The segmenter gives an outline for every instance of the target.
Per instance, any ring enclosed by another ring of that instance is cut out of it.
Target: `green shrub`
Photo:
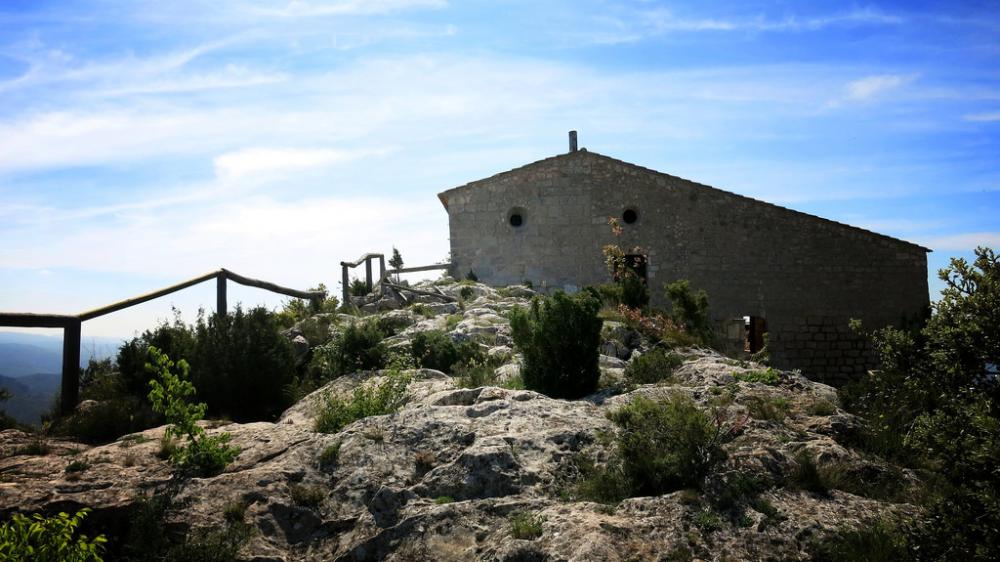
[[[659,495],[684,488],[699,487],[712,466],[721,461],[725,456],[720,446],[723,434],[722,428],[685,395],[677,394],[657,403],[640,395],[630,403],[611,413],[609,417],[620,429],[617,437],[618,453],[621,457],[624,474],[631,484],[634,493],[640,495]]]
[[[77,529],[90,510],[85,507],[72,516],[62,512],[55,516],[46,518],[39,514],[35,514],[30,518],[21,514],[14,514],[9,521],[0,525],[0,560],[12,562],[101,562],[106,539],[102,534],[90,540],[86,535],[78,534]]]
[[[144,395],[140,397],[131,394],[124,379],[112,367],[110,362],[91,362],[81,376],[81,391],[80,396],[82,400],[95,401],[84,408],[78,409],[66,416],[56,416],[50,423],[47,432],[56,435],[70,437],[75,440],[88,443],[105,443],[110,442],[121,436],[163,424],[163,417],[152,410]]]
[[[600,337],[602,321],[597,315],[601,303],[590,292],[585,291],[571,297],[558,290],[552,297],[533,297],[530,309],[515,309],[509,314],[514,344],[522,352],[524,359],[522,374],[526,387],[555,398],[579,398],[596,391],[600,373],[598,365]]]
[[[854,528],[844,528],[823,540],[813,542],[809,549],[811,562],[838,562],[847,561],[870,562],[897,562],[916,559],[909,547],[908,533],[897,524],[882,519]]]
[[[385,335],[381,328],[374,322],[355,322],[349,324],[328,344],[315,349],[311,368],[322,381],[339,376],[356,372],[381,369],[387,364],[389,355],[387,347],[383,342]]]
[[[723,521],[719,514],[709,510],[704,510],[697,513],[694,517],[694,525],[704,532],[709,533],[721,530],[723,527]]]
[[[370,290],[365,280],[355,278],[351,280],[349,287],[349,294],[352,296],[365,296],[369,294]]]
[[[707,293],[703,290],[693,291],[688,280],[681,279],[664,285],[665,293],[672,305],[671,317],[676,323],[684,328],[684,332],[695,338],[703,345],[709,345],[714,337],[708,310],[709,305]]]
[[[776,397],[749,396],[745,400],[745,404],[749,411],[751,417],[762,420],[783,421],[791,412],[791,406],[788,398]]]
[[[51,448],[46,442],[39,438],[33,440],[27,444],[14,450],[13,455],[43,456],[48,454],[51,452]]]
[[[88,462],[81,460],[73,460],[65,468],[64,472],[69,473],[82,472],[87,470],[91,466]]]
[[[768,385],[776,385],[780,383],[781,379],[781,373],[773,368],[769,367],[766,369],[732,373],[732,376],[738,381],[767,384]]]
[[[542,526],[545,518],[528,512],[514,512],[509,519],[511,527],[511,536],[516,539],[527,540],[533,540],[540,537],[543,532]]]
[[[439,505],[451,503],[455,501],[453,497],[444,495],[446,496],[439,496],[435,498],[434,503]]]
[[[278,323],[286,328],[317,314],[326,313],[335,314],[340,304],[338,299],[334,296],[327,296],[326,298],[319,300],[298,299],[298,298],[288,300],[283,305],[282,310],[276,314]],[[322,282],[316,287],[309,289],[311,291],[319,291],[325,293],[329,293],[326,287]]]
[[[475,293],[474,289],[470,286],[464,286],[460,288],[459,293],[460,297],[464,300],[468,300],[473,297]]]
[[[683,357],[679,354],[656,348],[635,358],[627,365],[624,375],[627,381],[632,384],[649,384],[672,381],[673,371],[683,363]]]
[[[822,416],[829,416],[835,414],[837,410],[837,405],[827,399],[819,399],[812,402],[806,407],[806,411],[809,415]]]
[[[319,457],[319,465],[321,469],[335,465],[339,460],[339,456],[342,442],[338,441],[324,448]]]
[[[321,505],[326,496],[326,492],[323,487],[314,485],[292,484],[289,487],[290,496],[293,502],[297,505],[313,508],[317,507]]]
[[[604,283],[596,286],[595,288],[603,305],[612,309],[616,309],[623,302],[622,287],[620,283]]]
[[[621,304],[634,309],[643,309],[648,305],[650,298],[649,291],[646,282],[634,274],[624,275],[619,282],[621,289]]]
[[[370,416],[390,414],[398,410],[405,402],[406,390],[411,378],[399,369],[389,369],[381,383],[370,382],[355,388],[350,398],[346,399],[330,395],[325,398],[316,419],[315,426],[316,431],[327,433],[336,433],[354,421]]]
[[[500,366],[499,361],[488,357],[474,358],[456,363],[453,367],[452,372],[456,386],[460,388],[477,388],[485,386],[496,386],[498,381],[495,370]]]
[[[225,433],[210,437],[197,423],[204,415],[206,408],[205,403],[191,404],[187,400],[195,394],[195,387],[188,379],[189,367],[183,358],[175,363],[154,347],[148,349],[152,362],[146,368],[153,377],[149,382],[150,387],[149,398],[154,410],[163,414],[170,425],[164,435],[187,438],[187,445],[173,450],[170,459],[173,464],[183,470],[205,475],[217,474],[238,456],[240,449],[229,445],[230,435]],[[177,373],[172,372],[176,365]]]
[[[471,341],[457,343],[449,336],[443,332],[434,330],[415,333],[411,341],[411,351],[414,359],[420,367],[438,370],[443,372],[450,373],[456,363],[476,361],[482,357],[482,352],[478,344]]]

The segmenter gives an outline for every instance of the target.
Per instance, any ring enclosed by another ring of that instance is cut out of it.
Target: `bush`
[[[411,343],[411,351],[414,359],[420,367],[438,370],[443,372],[450,373],[456,363],[474,361],[481,358],[482,352],[478,344],[468,340],[457,344],[451,337],[440,331],[432,330],[414,334]]]
[[[672,304],[671,317],[676,323],[683,327],[685,332],[696,338],[703,345],[710,345],[713,337],[711,323],[708,312],[708,294],[703,290],[693,291],[688,280],[678,280],[664,285],[666,296]]]
[[[338,332],[331,342],[314,350],[313,364],[309,367],[321,381],[354,372],[381,369],[388,363],[389,350],[383,342],[385,334],[376,322],[354,322],[347,325],[342,331]]]
[[[914,559],[913,553],[910,551],[907,533],[898,525],[885,520],[878,520],[857,528],[844,528],[824,540],[813,542],[809,549],[812,562],[838,562],[845,561],[882,562],[897,562]]]
[[[349,287],[349,294],[352,296],[364,296],[368,295],[370,291],[366,281],[361,279],[355,278],[351,280]]]
[[[632,384],[650,384],[662,382],[668,382],[672,380],[673,372],[676,368],[683,364],[683,357],[677,353],[669,352],[656,348],[635,358],[627,365],[624,375],[627,381]]]
[[[101,561],[106,539],[102,534],[90,540],[86,535],[77,534],[77,528],[90,510],[85,508],[71,516],[64,512],[47,518],[37,513],[30,518],[20,514],[14,514],[10,521],[0,525],[0,560],[12,562],[78,562]]]
[[[213,314],[207,318],[200,313],[195,325],[188,327],[177,316],[172,324],[163,323],[157,328],[125,344],[119,351],[118,367],[128,395],[145,398],[148,378],[144,365],[150,360],[147,352],[151,346],[171,357],[185,357],[190,361],[191,377],[200,394],[199,398],[208,404],[208,413],[242,422],[274,419],[291,404],[281,391],[295,381],[294,351],[289,340],[279,333],[282,328],[277,315],[262,307],[256,307],[245,311],[238,306],[226,315]]]
[[[995,459],[1000,455],[1000,378],[996,375],[1000,359],[1000,260],[992,249],[977,248],[974,264],[955,258],[939,275],[946,286],[924,328],[914,332],[890,327],[868,334],[881,367],[868,378],[841,395],[845,408],[865,418],[869,429],[862,443],[873,451],[901,462],[934,470],[943,481],[936,486],[937,497],[932,499],[921,524],[920,545],[922,557],[929,560],[989,560],[996,555],[988,545],[1000,544],[1000,480]]]
[[[510,516],[511,532],[511,536],[516,539],[527,540],[533,540],[540,537],[543,532],[542,525],[545,519],[541,517],[528,512],[516,512]]]
[[[621,430],[617,437],[618,450],[626,478],[630,481],[634,493],[641,495],[659,495],[684,488],[698,488],[712,466],[725,458],[721,448],[722,428],[686,396],[678,394],[658,403],[640,396],[627,405],[611,413],[609,417]]]
[[[527,389],[538,391],[555,398],[579,398],[595,392],[600,374],[598,365],[600,337],[602,321],[597,315],[601,303],[589,292],[585,291],[571,297],[558,290],[552,297],[534,297],[529,309],[513,309],[509,315],[514,342],[524,356],[522,375]]]
[[[345,399],[331,395],[326,397],[316,418],[315,430],[324,433],[336,433],[354,421],[370,416],[390,414],[398,410],[405,402],[406,390],[411,378],[398,369],[394,368],[387,371],[384,380],[379,383],[370,382],[355,388],[350,399]]]
[[[783,421],[791,412],[791,406],[788,399],[781,397],[750,396],[746,400],[746,405],[749,411],[751,417],[762,420]]]
[[[649,290],[644,280],[633,274],[623,276],[619,283],[621,287],[621,304],[636,309],[643,309],[648,305],[650,298]]]
[[[336,313],[340,304],[338,299],[331,295],[321,300],[291,299],[284,303],[281,311],[276,314],[278,323],[286,328],[292,326],[296,323],[321,313]],[[316,287],[309,289],[309,291],[319,291],[325,293],[329,293],[324,283],[321,283]]]
[[[769,367],[764,370],[757,370],[742,372],[735,372],[731,375],[738,381],[766,384],[767,385],[777,385],[781,379],[781,373],[773,368]]]
[[[197,423],[204,414],[207,406],[203,403],[191,404],[186,401],[196,392],[188,377],[189,367],[183,358],[175,363],[153,346],[149,350],[152,362],[147,365],[147,369],[154,378],[149,382],[150,387],[149,398],[154,410],[165,415],[167,422],[171,424],[165,431],[165,436],[187,437],[187,445],[173,450],[170,459],[173,464],[183,470],[205,475],[213,475],[219,473],[238,456],[240,449],[227,444],[230,438],[228,433],[209,437]],[[172,372],[176,365],[177,373]]]

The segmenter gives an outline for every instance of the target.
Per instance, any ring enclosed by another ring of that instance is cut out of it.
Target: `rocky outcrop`
[[[906,507],[835,490],[822,495],[785,486],[802,451],[877,478],[889,469],[845,446],[858,422],[837,407],[834,389],[786,371],[774,385],[741,381],[735,375],[761,366],[738,363],[710,351],[691,349],[669,385],[645,385],[620,394],[611,387],[581,401],[555,400],[531,391],[496,388],[458,388],[451,377],[435,370],[414,370],[405,406],[395,414],[360,419],[334,435],[314,432],[315,416],[326,395],[347,395],[358,385],[377,379],[382,373],[358,373],[336,379],[290,408],[275,423],[207,424],[210,434],[228,432],[242,453],[222,474],[207,478],[179,478],[158,455],[163,428],[154,428],[99,447],[48,439],[39,448],[38,437],[13,430],[0,433],[0,513],[68,510],[88,506],[96,521],[122,519],[130,505],[159,490],[171,488],[183,509],[170,512],[166,524],[178,530],[221,527],[228,504],[246,504],[246,521],[255,531],[239,551],[243,560],[478,560],[501,561],[554,560],[594,561],[688,559],[721,560],[802,560],[806,543],[847,523],[857,524]],[[606,460],[610,449],[604,436],[617,431],[606,415],[637,396],[662,397],[670,393],[684,393],[705,408],[722,407],[730,418],[743,420],[739,434],[724,446],[728,457],[718,472],[741,470],[763,475],[773,484],[760,496],[769,509],[747,510],[740,522],[705,525],[706,500],[683,490],[662,496],[629,498],[615,506],[568,499],[577,456]],[[507,358],[503,375],[516,374],[517,358],[508,346],[509,329],[503,314],[522,297],[501,294],[483,288],[448,332],[454,336],[495,338],[491,352]],[[447,308],[427,318],[406,310],[389,311],[404,326],[399,343],[416,330],[446,325]],[[510,523],[514,513],[527,513],[542,525],[537,538],[516,538]],[[779,420],[748,416],[759,400],[779,401],[785,413]],[[601,357],[606,378],[619,379],[627,363],[617,353]],[[613,326],[614,340],[632,352],[640,345],[620,326]],[[302,502],[302,489],[312,490],[317,501]]]

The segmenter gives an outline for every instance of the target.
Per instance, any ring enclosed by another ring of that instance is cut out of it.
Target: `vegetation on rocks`
[[[528,310],[515,309],[510,312],[510,323],[514,343],[524,356],[522,375],[526,388],[557,398],[579,398],[595,391],[600,374],[598,363],[599,347],[602,321],[597,315],[600,305],[599,300],[590,292],[582,292],[572,297],[558,290],[552,297],[534,297]]]
[[[90,510],[85,508],[72,515],[62,512],[49,518],[36,513],[31,518],[15,513],[9,521],[0,525],[0,560],[11,562],[101,562],[106,539],[102,534],[90,539],[85,535],[78,533],[78,527]]]
[[[390,414],[399,409],[405,402],[407,385],[412,381],[411,377],[399,368],[395,367],[386,371],[382,380],[378,382],[372,381],[356,387],[348,399],[333,395],[326,396],[316,417],[315,430],[324,433],[336,433],[354,421],[370,416]]]
[[[380,369],[386,366],[389,356],[387,347],[383,342],[386,333],[376,322],[353,322],[347,324],[329,343],[313,350],[313,362],[310,368],[319,381],[323,382],[338,376],[354,372]]]
[[[670,381],[672,379],[673,371],[683,363],[683,357],[676,352],[664,350],[660,348],[655,348],[631,361],[626,368],[625,375],[627,382],[634,384],[651,384]]]
[[[472,341],[467,340],[459,343],[442,331],[434,330],[415,333],[410,342],[412,355],[417,364],[421,367],[452,373],[454,366],[460,362],[468,363],[481,360],[482,352],[479,345]]]
[[[164,433],[168,437],[186,438],[186,445],[173,449],[169,460],[180,469],[203,475],[213,475],[219,473],[239,455],[240,449],[228,444],[231,436],[226,433],[210,436],[197,423],[204,415],[207,405],[203,403],[192,404],[187,401],[195,394],[195,388],[188,379],[189,367],[185,360],[174,361],[154,347],[149,348],[151,363],[147,364],[147,371],[154,377],[149,382],[150,389],[149,398],[154,410],[164,415],[169,425]]]

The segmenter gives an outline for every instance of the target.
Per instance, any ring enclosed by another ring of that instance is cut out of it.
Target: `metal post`
[[[221,271],[217,277],[217,307],[216,311],[219,316],[227,316],[227,277],[225,271]]]
[[[81,342],[81,321],[77,319],[68,322],[64,328],[63,341],[61,393],[60,409],[63,416],[72,413],[79,401],[79,385]]]
[[[347,306],[350,304],[349,293],[349,281],[348,266],[342,262],[342,294],[343,298],[342,302],[342,306]]]
[[[367,291],[370,293],[373,287],[373,274],[372,269],[371,258],[366,258],[365,262],[366,268],[366,281]]]

